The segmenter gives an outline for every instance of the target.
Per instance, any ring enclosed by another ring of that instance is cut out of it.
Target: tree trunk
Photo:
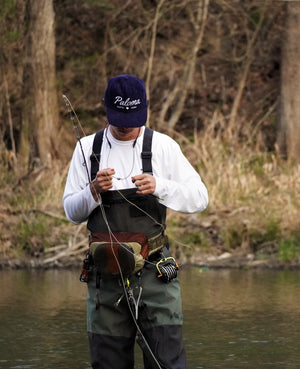
[[[300,160],[300,70],[299,66],[300,52],[300,2],[289,2],[287,5],[286,31],[283,44],[281,70],[281,97],[279,115],[279,121],[277,141],[279,150],[283,157],[287,158],[290,160]]]
[[[23,79],[23,110],[22,129],[20,143],[20,157],[27,168],[29,164],[38,163],[47,166],[51,166],[51,161],[56,151],[55,135],[57,137],[58,121],[58,115],[57,96],[55,84],[55,45],[53,0],[27,0],[26,6],[27,34],[25,44],[25,59]]]

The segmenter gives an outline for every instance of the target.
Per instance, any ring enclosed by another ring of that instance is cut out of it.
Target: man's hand
[[[98,171],[95,179],[91,182],[90,186],[91,192],[95,201],[98,201],[98,194],[105,192],[112,188],[113,185],[112,182],[113,175],[115,174],[115,170],[111,168],[109,168]]]
[[[135,183],[135,184],[138,189],[137,193],[140,194],[153,194],[155,190],[156,186],[156,181],[154,177],[152,175],[148,174],[142,174],[132,177],[132,182]]]

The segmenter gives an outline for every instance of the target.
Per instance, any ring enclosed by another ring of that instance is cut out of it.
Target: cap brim
[[[135,112],[130,112],[126,113],[118,111],[114,109],[112,109],[106,106],[106,113],[109,124],[119,127],[126,127],[131,128],[140,127],[146,124],[147,120],[147,106],[142,108]]]

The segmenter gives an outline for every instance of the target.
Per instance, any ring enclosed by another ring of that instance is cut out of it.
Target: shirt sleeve
[[[178,144],[173,140],[167,136],[163,135],[163,140],[157,142],[155,146],[158,146],[153,151],[153,170],[156,181],[156,187],[154,195],[158,197],[160,202],[167,207],[173,210],[185,213],[194,213],[203,211],[208,206],[208,193],[206,187],[198,173],[183,154]],[[161,158],[161,163],[158,162]],[[159,155],[157,156],[158,151]]]
[[[202,211],[208,206],[208,197],[207,190],[199,175],[183,154],[178,144],[168,136],[154,131],[152,146],[152,160],[153,174],[156,180],[156,187],[154,195],[158,197],[160,202],[167,207],[173,210],[185,213],[194,213]],[[70,165],[63,197],[63,204],[66,216],[69,221],[75,224],[81,223],[87,220],[92,211],[100,204],[94,200],[91,193],[89,184],[90,170],[90,158],[94,136],[92,135],[81,139],[82,151],[78,142],[74,151]],[[85,162],[83,157],[82,150],[85,156]],[[140,167],[141,169],[141,162],[139,162]]]
[[[63,198],[63,204],[66,216],[69,221],[75,224],[78,224],[86,221],[89,215],[99,204],[99,203],[95,201],[91,193],[89,183],[89,176],[91,145],[89,136],[81,139],[81,143],[85,157],[84,160],[79,143],[78,142],[73,154],[69,169],[66,183]]]

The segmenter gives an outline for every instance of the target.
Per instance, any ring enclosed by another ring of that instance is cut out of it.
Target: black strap
[[[102,140],[103,142],[104,128],[96,133],[93,144],[92,153],[90,157],[91,163],[91,181],[95,178],[97,173],[99,170],[99,165],[101,156]]]
[[[145,127],[144,138],[143,143],[143,147],[141,155],[142,161],[143,173],[148,173],[152,175],[153,174],[152,169],[152,152],[151,150],[152,144],[153,130],[148,127]]]
[[[152,154],[151,150],[152,144],[153,130],[148,127],[145,127],[142,152],[141,154],[142,162],[143,173],[147,173],[152,174],[152,164],[151,160],[152,158]],[[99,169],[99,165],[101,157],[101,151],[104,132],[104,128],[96,133],[93,144],[92,153],[90,157],[91,163],[91,181],[95,178],[97,173]]]

